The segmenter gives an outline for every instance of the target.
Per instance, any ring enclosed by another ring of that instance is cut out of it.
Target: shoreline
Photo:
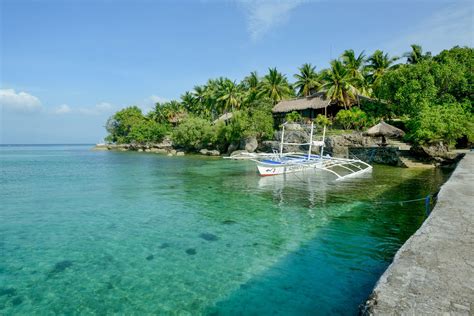
[[[391,264],[380,278],[374,288],[372,293],[361,309],[362,315],[413,314],[465,314],[470,316],[474,311],[474,261],[474,211],[471,207],[474,203],[474,153],[468,153],[460,161],[450,178],[441,187],[435,207],[419,229],[411,236],[397,252]]]

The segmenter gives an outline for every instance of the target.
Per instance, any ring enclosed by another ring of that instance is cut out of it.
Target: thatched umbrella
[[[403,137],[405,134],[405,132],[398,128],[386,123],[382,120],[381,122],[367,130],[368,131],[363,134],[374,137],[382,137],[382,145],[386,145],[386,141],[385,137]]]

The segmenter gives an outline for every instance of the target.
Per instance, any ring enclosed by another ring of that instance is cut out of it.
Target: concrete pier
[[[431,214],[416,233],[399,249],[392,263],[379,280],[363,311],[367,315],[474,315],[474,153],[467,153],[460,162],[448,181],[443,185],[438,195],[438,201]]]

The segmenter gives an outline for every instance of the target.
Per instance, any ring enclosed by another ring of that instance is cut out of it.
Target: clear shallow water
[[[253,163],[196,157],[171,157],[140,153],[93,152],[86,146],[17,146],[0,148],[0,314],[108,314],[117,313],[130,314],[293,315],[356,314],[358,305],[366,298],[400,246],[421,224],[425,217],[424,203],[379,203],[419,198],[436,191],[449,174],[438,170],[413,170],[380,166],[375,166],[372,175],[336,183],[320,175],[259,178]]]

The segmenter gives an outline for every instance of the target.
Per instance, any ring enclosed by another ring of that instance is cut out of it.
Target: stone
[[[185,154],[185,152],[181,151],[177,151],[176,154],[176,156],[184,156]]]
[[[151,152],[151,149],[149,148],[147,148],[143,151],[146,152]]]
[[[220,152],[217,150],[210,150],[208,153],[209,156],[220,156]]]
[[[205,149],[201,149],[199,152],[200,154],[210,156],[219,156],[220,154],[221,153],[217,150],[211,150]]]
[[[249,137],[242,139],[240,142],[240,147],[238,147],[242,150],[246,150],[248,152],[255,152],[258,146],[258,142],[256,138],[257,137]]]
[[[231,153],[239,149],[239,144],[237,143],[231,143],[228,148],[227,151],[227,153]]]
[[[433,144],[425,145],[416,145],[411,147],[410,153],[419,158],[426,161],[434,161],[439,163],[448,164],[453,163],[457,161],[461,158],[457,153],[451,152],[447,146],[441,142]]]
[[[143,152],[143,149],[140,148],[136,151],[140,152]]]
[[[235,150],[237,151],[233,151],[230,155],[230,157],[236,156],[240,155],[244,153],[248,153],[247,151],[243,150]]]

